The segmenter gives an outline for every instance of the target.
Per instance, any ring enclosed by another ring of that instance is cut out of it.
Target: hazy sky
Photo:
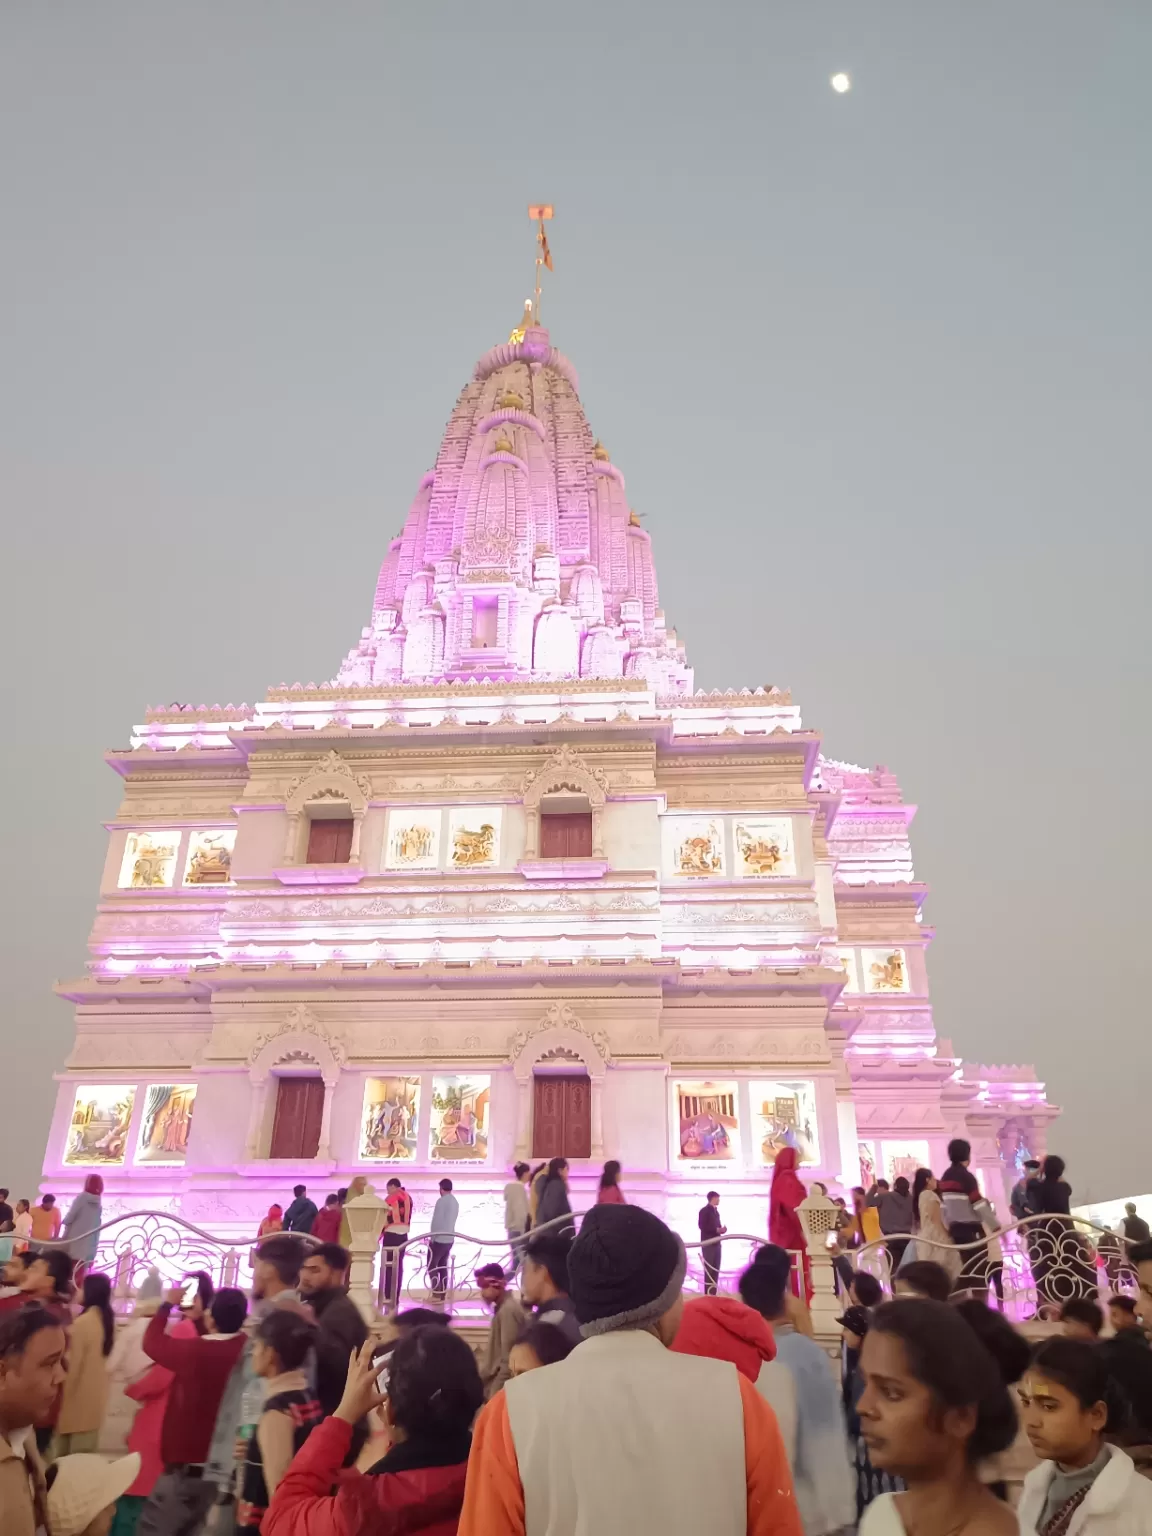
[[[72,1023],[51,982],[80,972],[118,780],[100,760],[153,702],[254,700],[270,683],[329,678],[368,617],[377,569],[477,356],[507,335],[531,283],[530,199],[556,204],[544,321],[580,371],[583,400],[653,537],[662,598],[704,686],[789,685],[830,755],[893,767],[914,804],[916,872],[932,884],[930,969],[939,1031],[970,1059],[1033,1063],[1066,1113],[1053,1132],[1079,1198],[1152,1190],[1148,979],[1148,591],[1152,7],[1144,0],[782,0],[465,4],[7,1],[0,14],[0,478],[7,534],[4,592],[5,997],[0,1182],[30,1189]],[[830,91],[834,71],[852,73],[850,95]]]

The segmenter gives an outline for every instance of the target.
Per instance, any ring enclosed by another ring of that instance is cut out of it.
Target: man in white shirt
[[[451,1178],[443,1178],[439,1184],[439,1197],[434,1207],[431,1220],[428,1269],[430,1285],[435,1299],[443,1304],[447,1294],[450,1253],[454,1241],[459,1213],[459,1203],[453,1192],[453,1184]]]

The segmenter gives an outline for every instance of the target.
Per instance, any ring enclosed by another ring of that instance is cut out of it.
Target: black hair
[[[400,1179],[396,1177],[392,1177],[388,1179],[386,1186],[387,1189],[398,1189],[403,1187]]]
[[[879,1280],[868,1272],[858,1270],[853,1273],[852,1286],[858,1303],[862,1306],[869,1308],[879,1305],[883,1299],[883,1289]]]
[[[920,1294],[931,1300],[946,1302],[952,1290],[952,1281],[946,1270],[938,1263],[928,1260],[918,1260],[903,1265],[893,1277],[893,1283],[909,1284]]]
[[[528,1163],[518,1162],[513,1167],[513,1172],[517,1181],[521,1180],[524,1174],[530,1171]]]
[[[1031,1344],[999,1313],[994,1311],[980,1301],[969,1299],[958,1302],[952,1309],[965,1319],[996,1363],[1005,1384],[1010,1386],[1019,1381],[1027,1369],[1031,1356]]]
[[[1129,1245],[1127,1252],[1127,1258],[1133,1265],[1152,1261],[1152,1241]]]
[[[550,1231],[546,1231],[529,1238],[524,1249],[524,1258],[546,1270],[553,1285],[566,1296],[569,1292],[568,1256],[572,1245],[570,1238]]]
[[[1063,1178],[1066,1166],[1065,1160],[1057,1155],[1048,1155],[1043,1161],[1041,1172],[1041,1178],[1045,1181],[1058,1181]]]
[[[559,1363],[570,1354],[575,1345],[557,1325],[533,1320],[518,1336],[515,1344],[528,1346],[544,1366]]]
[[[622,1166],[618,1160],[612,1159],[605,1163],[600,1181],[600,1188],[604,1189],[618,1186]]]
[[[317,1330],[313,1323],[295,1312],[282,1308],[273,1308],[262,1320],[256,1330],[255,1336],[275,1353],[284,1370],[299,1370],[314,1346]]]
[[[275,1270],[279,1279],[285,1286],[292,1287],[297,1283],[302,1262],[306,1254],[306,1247],[301,1238],[291,1233],[277,1233],[269,1237],[257,1248],[256,1256],[259,1261],[270,1264]]]
[[[35,1258],[44,1262],[53,1280],[56,1294],[65,1300],[70,1300],[73,1292],[72,1278],[75,1265],[73,1259],[62,1249],[52,1249],[36,1253]]]
[[[719,1192],[715,1190],[709,1190],[706,1195],[706,1200],[709,1201],[720,1198]]]
[[[46,1194],[42,1197],[41,1204],[42,1208],[49,1208],[55,1204],[55,1200],[56,1198],[54,1194]]]
[[[0,1318],[0,1360],[6,1360],[23,1355],[31,1339],[46,1328],[57,1328],[63,1330],[64,1326],[56,1316],[46,1308],[37,1304],[31,1304],[9,1312]]]
[[[530,1184],[534,1184],[537,1177],[547,1169],[547,1163],[539,1163],[530,1173]]]
[[[1135,1299],[1128,1295],[1116,1294],[1110,1298],[1109,1305],[1131,1315],[1135,1315],[1137,1309]]]
[[[325,1202],[325,1207],[342,1204],[340,1192],[335,1192],[327,1195]]]
[[[913,1205],[912,1218],[913,1229],[918,1231],[920,1224],[920,1197],[928,1189],[928,1180],[933,1177],[931,1170],[920,1166],[915,1173],[911,1191]]]
[[[306,1258],[319,1258],[332,1269],[346,1273],[350,1264],[350,1254],[344,1247],[335,1243],[324,1243],[312,1248]]]
[[[109,1278],[106,1274],[90,1272],[84,1278],[82,1289],[82,1312],[95,1309],[101,1313],[104,1336],[102,1351],[105,1358],[111,1354],[115,1335],[115,1319],[111,1304],[112,1285]]]
[[[774,1244],[766,1244],[757,1250],[750,1265],[739,1278],[738,1291],[743,1302],[769,1320],[777,1319],[783,1312],[786,1292],[790,1281],[791,1259],[786,1250]]]
[[[293,1187],[293,1195],[298,1198],[306,1194],[306,1186],[303,1184],[299,1184]]]
[[[248,1307],[247,1299],[242,1291],[232,1288],[221,1288],[215,1295],[211,1304],[210,1313],[217,1332],[221,1334],[237,1334],[242,1328],[247,1315]]]
[[[448,1326],[451,1320],[448,1314],[434,1309],[421,1307],[412,1307],[394,1315],[391,1320],[394,1326],[402,1332],[425,1326],[442,1327]]]
[[[875,1181],[877,1190],[889,1190],[891,1186],[887,1180],[883,1178],[880,1178]]]
[[[1040,1161],[1036,1159],[1026,1159],[1023,1164],[1023,1169],[1039,1169],[1041,1165]]]
[[[453,1181],[449,1178],[442,1178],[439,1184],[439,1189],[444,1193],[450,1193],[453,1188]]]
[[[1060,1317],[1062,1321],[1074,1321],[1086,1325],[1097,1336],[1102,1332],[1104,1317],[1101,1307],[1095,1302],[1085,1297],[1076,1297],[1064,1302],[1060,1308]]]
[[[388,1386],[389,1402],[393,1419],[411,1437],[443,1438],[459,1436],[468,1431],[485,1398],[474,1352],[460,1336],[444,1326],[418,1326],[400,1337],[391,1353]]]
[[[205,1271],[189,1272],[184,1278],[190,1281],[195,1280],[197,1288],[197,1294],[203,1310],[208,1311],[215,1294],[215,1288],[213,1280]]]
[[[6,1201],[10,1192],[7,1188],[0,1188],[0,1200]]]
[[[499,1263],[493,1262],[478,1268],[475,1272],[475,1278],[480,1281],[489,1280],[505,1280],[506,1278],[503,1268]]]
[[[901,1175],[894,1179],[893,1188],[896,1193],[902,1195],[908,1195],[910,1191],[909,1181],[905,1176]]]
[[[19,1262],[23,1264],[26,1271],[36,1259],[40,1256],[37,1251],[29,1248],[19,1253],[11,1255],[8,1262]]]
[[[338,1202],[342,1207],[345,1203],[349,1192],[348,1187],[341,1187],[336,1193]]]
[[[1108,1410],[1105,1431],[1120,1428],[1124,1415],[1116,1388],[1110,1380],[1106,1355],[1095,1345],[1083,1340],[1055,1337],[1040,1342],[1031,1357],[1032,1367],[1070,1392],[1085,1409],[1099,1402],[1104,1402]]]
[[[871,1319],[871,1332],[895,1337],[901,1342],[912,1375],[925,1385],[941,1408],[975,1407],[977,1419],[966,1449],[970,1464],[1005,1449],[1015,1440],[1018,1430],[1017,1416],[995,1346],[992,1330],[1000,1329],[1017,1338],[1010,1324],[999,1314],[981,1306],[992,1326],[987,1335],[978,1334],[967,1312],[933,1300],[910,1298],[887,1302],[876,1310]]]
[[[568,1168],[568,1160],[562,1156],[551,1158],[547,1166],[547,1181],[550,1182],[560,1177],[562,1171]]]
[[[947,1154],[950,1163],[963,1163],[969,1160],[971,1156],[971,1144],[963,1138],[954,1138],[948,1143]]]

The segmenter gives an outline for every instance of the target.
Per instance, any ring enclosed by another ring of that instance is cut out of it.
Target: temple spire
[[[552,205],[531,205],[528,210],[529,218],[537,223],[537,253],[535,265],[535,280],[533,318],[535,325],[539,326],[541,322],[540,317],[542,282],[542,269],[547,268],[551,273],[554,269],[545,227],[545,222],[552,219],[554,211]]]

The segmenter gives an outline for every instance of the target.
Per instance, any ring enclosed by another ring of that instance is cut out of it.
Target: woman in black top
[[[1076,1230],[1070,1215],[1071,1186],[1063,1177],[1066,1165],[1062,1157],[1051,1155],[1043,1160],[1040,1176],[1028,1182],[1027,1197],[1031,1210],[1046,1219],[1031,1224],[1033,1234],[1028,1244],[1038,1300],[1042,1304],[1058,1304],[1076,1297],[1095,1297],[1097,1290],[1095,1264],[1084,1240]]]
[[[560,1217],[572,1215],[568,1191],[568,1161],[561,1157],[556,1157],[550,1161],[541,1191],[534,1225],[540,1228]],[[555,1233],[574,1231],[574,1224],[563,1224],[551,1229]]]
[[[267,1394],[260,1420],[249,1442],[243,1469],[241,1494],[237,1510],[237,1526],[244,1531],[259,1531],[270,1500],[293,1458],[324,1414],[304,1368],[313,1350],[316,1327],[296,1312],[281,1309],[272,1311],[257,1328],[252,1347],[252,1369],[267,1382]]]

